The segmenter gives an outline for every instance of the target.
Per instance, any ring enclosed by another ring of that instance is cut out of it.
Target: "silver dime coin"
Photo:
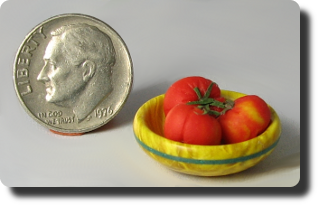
[[[53,17],[36,26],[25,38],[17,52],[14,64],[14,84],[17,95],[22,105],[30,116],[38,122],[52,130],[64,133],[82,133],[91,131],[106,124],[120,111],[127,99],[132,87],[133,77],[133,70],[132,61],[128,50],[123,40],[115,30],[105,23],[93,17],[80,14],[65,14]]]

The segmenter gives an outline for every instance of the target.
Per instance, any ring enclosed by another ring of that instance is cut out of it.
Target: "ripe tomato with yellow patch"
[[[228,110],[217,118],[221,126],[222,130],[222,137],[225,144],[230,144],[242,142],[256,137],[266,130],[270,123],[271,119],[271,113],[269,108],[267,104],[264,100],[259,97],[255,95],[249,95],[236,99],[232,108]]]

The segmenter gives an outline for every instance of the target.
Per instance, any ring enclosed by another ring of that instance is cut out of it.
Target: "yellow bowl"
[[[255,165],[268,156],[274,149],[278,143],[281,131],[281,126],[279,118],[274,109],[270,107],[272,118],[271,123],[265,132],[255,138],[244,142],[233,144],[208,146],[200,145],[194,145],[186,144],[170,140],[164,137],[163,132],[165,117],[163,110],[163,104],[164,94],[150,100],[141,106],[137,112],[134,119],[133,127],[136,140],[143,150],[154,159],[171,169],[182,173],[201,176],[219,176],[233,174],[247,169]],[[222,90],[221,92],[222,96],[228,99],[234,100],[245,95],[237,92]]]

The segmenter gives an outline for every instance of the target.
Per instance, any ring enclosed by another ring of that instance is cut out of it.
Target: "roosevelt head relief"
[[[80,121],[86,118],[100,102],[112,92],[112,68],[116,61],[115,54],[115,50],[110,37],[101,31],[97,27],[84,24],[72,24],[60,27],[51,33],[52,37],[46,48],[43,59],[44,65],[37,77],[37,80],[43,82],[46,88],[46,94],[45,98],[47,102],[57,104],[55,105],[71,108],[78,119]]]

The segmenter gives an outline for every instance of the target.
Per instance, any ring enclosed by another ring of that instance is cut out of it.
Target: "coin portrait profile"
[[[97,27],[82,23],[64,25],[51,32],[51,38],[45,50],[43,58],[44,64],[37,77],[37,80],[45,84],[46,93],[45,98],[46,102],[72,109],[79,122],[86,118],[102,100],[106,98],[113,91],[112,70],[116,60],[116,53],[112,42],[109,36],[98,29]]]
[[[133,63],[127,45],[118,33],[105,22],[92,16],[78,13],[66,13],[51,17],[39,23],[25,36],[17,51],[13,67],[13,73],[14,87],[19,101],[27,114],[37,122],[50,130],[60,133],[87,133],[105,125],[119,113],[125,104],[132,89],[133,77]]]

